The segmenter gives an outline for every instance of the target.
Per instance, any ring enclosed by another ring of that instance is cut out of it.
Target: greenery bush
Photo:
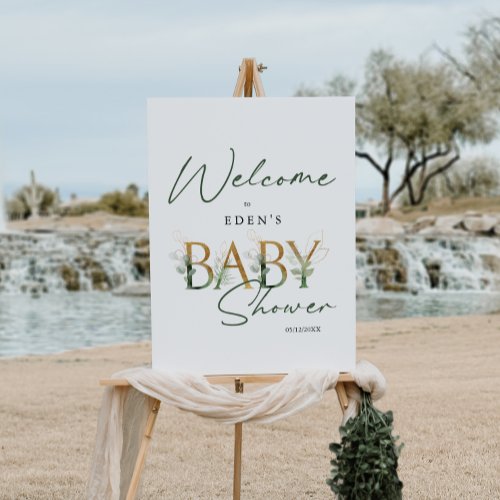
[[[65,208],[63,215],[70,216],[79,216],[84,215],[89,213],[93,213],[102,210],[98,202],[93,203],[91,202],[82,202],[81,204],[77,204],[68,208]]]
[[[99,211],[103,211],[118,215],[136,217],[148,217],[148,195],[147,191],[141,199],[139,195],[139,189],[137,185],[131,184],[123,191],[116,190],[116,191],[105,193],[96,202],[83,201],[79,204],[77,198],[74,203],[61,209],[59,197],[57,190],[52,190],[40,184],[36,184],[35,188],[40,195],[41,199],[40,206],[40,215],[60,214],[66,216],[79,216]],[[7,212],[10,219],[23,219],[28,218],[31,214],[28,199],[30,186],[23,186],[12,198],[7,201]]]
[[[31,209],[28,201],[30,194],[29,195],[30,186],[24,186],[17,191],[11,199],[7,201],[7,213],[9,217],[13,219],[26,218],[31,215]],[[41,215],[50,215],[56,211],[59,201],[58,192],[40,184],[36,184],[36,188],[37,192],[40,197],[39,211]]]
[[[148,204],[146,201],[142,200],[132,191],[127,189],[125,192],[116,191],[104,194],[100,199],[97,205],[100,209],[114,214],[128,216],[148,217]]]

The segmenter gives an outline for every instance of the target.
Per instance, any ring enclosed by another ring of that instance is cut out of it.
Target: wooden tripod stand
[[[151,442],[153,429],[160,406],[161,401],[154,398],[148,397],[150,409],[139,451],[134,468],[129,488],[126,496],[126,500],[134,500],[138,490],[141,476],[145,463],[146,455]],[[285,374],[273,374],[269,375],[222,375],[206,376],[207,380],[213,384],[227,384],[234,383],[236,393],[242,393],[244,388],[244,383],[252,383],[265,384],[276,383],[280,381],[284,378]],[[242,436],[242,423],[236,423],[235,428],[234,452],[233,495],[233,500],[240,500],[241,490]],[[342,411],[344,412],[348,405],[348,400],[344,383],[354,381],[353,377],[347,373],[341,373],[335,388]],[[126,387],[130,387],[129,382],[125,379],[101,379],[99,384],[103,386]]]
[[[150,410],[141,444],[134,468],[129,488],[126,496],[126,500],[134,500],[138,490],[141,474],[144,467],[147,452],[150,445],[153,429],[160,406],[160,401],[154,398],[148,397]],[[261,97],[265,96],[260,74],[266,68],[261,64],[257,65],[256,60],[252,58],[245,58],[242,62],[234,91],[233,97],[252,97],[254,88],[256,97]],[[207,375],[206,379],[213,384],[234,384],[236,393],[243,393],[245,383],[269,384],[276,383],[282,380],[287,374],[248,374],[246,375]],[[238,422],[235,426],[234,452],[233,499],[240,500],[241,488],[241,469],[243,424]],[[345,383],[355,381],[349,373],[341,373],[335,388],[342,411],[346,409],[348,405]],[[126,379],[102,379],[99,383],[103,386],[131,387]]]

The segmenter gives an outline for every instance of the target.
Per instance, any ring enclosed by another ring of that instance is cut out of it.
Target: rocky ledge
[[[438,235],[449,236],[472,235],[500,237],[500,213],[489,213],[467,212],[463,214],[440,216],[429,215],[421,217],[412,223],[403,223],[389,217],[377,217],[361,219],[356,222],[356,231],[358,235],[389,236],[395,236],[409,234],[418,234],[424,236],[429,235],[434,236]]]

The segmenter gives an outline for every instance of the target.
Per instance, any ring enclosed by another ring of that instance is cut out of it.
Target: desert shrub
[[[99,209],[119,215],[146,217],[148,216],[148,204],[137,196],[133,190],[128,189],[124,192],[116,191],[104,194],[100,199],[97,205],[98,205]]]
[[[28,218],[31,214],[31,209],[29,203],[31,186],[22,186],[7,203],[7,211],[10,217],[12,213],[12,218]],[[57,192],[40,184],[36,184],[34,189],[36,190],[36,196],[40,198],[39,209],[39,213],[42,215],[48,215],[58,211],[59,201]]]
[[[101,208],[98,202],[83,202],[81,203],[64,209],[64,215],[71,216],[79,216],[95,212],[101,210]]]

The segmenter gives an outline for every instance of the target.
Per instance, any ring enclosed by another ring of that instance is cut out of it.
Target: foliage
[[[484,17],[478,24],[470,26],[465,34],[464,52],[463,57],[459,59],[449,52],[438,47],[438,49],[458,72],[461,75],[467,79],[477,91],[490,100],[492,105],[500,109],[500,81],[498,77],[500,73],[500,17]]]
[[[301,281],[301,288],[307,288],[306,281],[307,283],[307,278],[311,276],[314,270],[311,261],[307,260],[306,256],[303,256],[303,263],[299,266],[291,269],[292,276],[293,274],[296,279]]]
[[[7,204],[7,210],[10,218],[28,218],[31,214],[31,209],[29,201],[32,186],[28,186],[26,185],[17,191]],[[35,188],[40,200],[39,208],[40,214],[45,215],[52,213],[57,209],[59,201],[57,192],[40,184],[36,184],[34,188]]]
[[[488,157],[479,157],[466,160],[460,161],[454,169],[441,175],[436,177],[430,184],[427,190],[423,201],[426,203],[446,197],[450,197],[454,199],[462,198],[483,197],[496,196],[500,194],[500,162],[494,158]],[[399,200],[402,206],[406,206],[411,205],[405,192]],[[432,170],[439,168],[439,163],[431,167]]]
[[[229,285],[232,281],[232,277],[230,274],[230,270],[228,267],[224,267],[224,264],[222,256],[216,256],[215,259],[214,266],[213,270],[216,284],[220,286]]]
[[[137,184],[133,183],[132,183],[127,186],[125,191],[126,193],[130,193],[135,197],[139,197],[139,188]]]
[[[455,169],[450,174],[449,178],[440,178],[441,189],[441,193],[445,193],[447,189],[450,195],[457,197],[466,196],[470,197],[493,196],[500,194],[500,162],[494,158],[474,158],[463,162]]]
[[[374,407],[369,393],[363,392],[359,415],[348,420],[346,424],[340,428],[341,442],[330,444],[330,449],[336,456],[331,461],[332,468],[331,475],[327,482],[333,492],[342,500],[364,500],[369,499],[392,500],[401,499],[403,485],[397,474],[398,457],[403,445],[396,445],[397,437],[392,436],[393,412],[382,413]]]
[[[384,187],[383,203],[387,211],[390,207],[391,202],[406,188],[411,205],[420,204],[432,179],[451,168],[460,158],[460,147],[465,144],[491,141],[495,137],[496,127],[486,102],[464,82],[456,78],[455,74],[446,64],[432,64],[422,60],[415,64],[411,64],[396,60],[388,53],[379,52],[372,54],[368,62],[365,82],[359,108],[357,128],[361,144],[366,141],[376,145],[378,156],[382,156],[382,161],[366,150],[357,150],[357,156],[370,162],[381,174],[387,183]],[[389,195],[390,170],[396,158],[401,159],[404,165],[404,173],[397,187]],[[441,160],[439,168],[431,169],[430,164],[437,159]]]
[[[354,95],[356,87],[356,83],[354,80],[350,79],[343,75],[335,75],[332,79],[326,82],[323,87],[317,88],[312,88],[302,85],[296,93],[295,95],[299,97],[330,96],[349,96]]]
[[[435,63],[423,58],[414,63],[397,59],[391,53],[380,50],[371,53],[366,63],[364,82],[358,88],[356,95],[356,121],[357,143],[356,156],[364,160],[377,170],[382,177],[382,205],[384,214],[389,210],[392,202],[406,189],[410,204],[417,205],[421,203],[432,179],[451,168],[460,159],[460,149],[464,144],[489,143],[496,135],[496,125],[489,101],[479,93],[446,62]],[[353,83],[345,77],[337,76],[322,89],[299,89],[299,95],[345,95],[354,91]],[[398,162],[403,169],[403,175],[394,189],[390,190],[391,175]],[[438,169],[430,169],[431,163],[438,159],[442,160]]]
[[[188,275],[191,276],[196,272],[196,269],[192,268],[192,262],[188,255],[186,254],[181,255],[175,252],[170,254],[172,259],[176,260],[176,271],[180,274],[184,275],[189,268]]]
[[[128,189],[124,192],[116,191],[103,194],[98,203],[100,209],[106,211],[119,215],[146,217],[148,216],[148,204],[142,200],[131,190]]]
[[[139,198],[139,190],[138,186],[134,184],[129,184],[124,192],[116,190],[112,192],[104,193],[99,200],[94,202],[84,201],[80,203],[76,203],[71,206],[64,209],[64,215],[77,216],[98,211],[103,211],[118,215],[136,217],[148,217],[148,198]]]
[[[139,189],[137,185],[133,184],[128,185],[124,192],[114,191],[103,194],[99,200],[94,202],[86,201],[79,203],[75,203],[61,210],[58,190],[53,190],[37,183],[31,185],[27,185],[18,190],[12,198],[7,201],[7,212],[10,219],[21,219],[31,216],[30,199],[35,194],[40,200],[39,209],[40,215],[49,215],[55,213],[59,213],[70,216],[78,216],[99,211],[105,211],[118,215],[129,216],[148,217],[148,197],[146,192],[142,199],[139,197]]]
[[[62,213],[67,216],[81,216],[89,213],[93,213],[101,210],[100,205],[96,202],[83,202],[69,207],[65,207]]]
[[[28,214],[25,204],[17,196],[7,200],[6,207],[6,211],[9,219],[13,220],[17,219],[21,219],[25,218]]]

